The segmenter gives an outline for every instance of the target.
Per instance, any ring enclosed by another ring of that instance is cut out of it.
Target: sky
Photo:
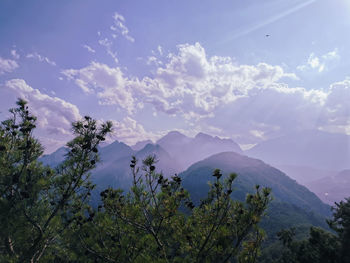
[[[297,131],[315,129],[336,133],[350,134],[350,0],[194,0],[188,1],[142,0],[62,0],[58,1],[36,0],[0,0],[0,121],[9,117],[8,109],[14,106],[17,98],[25,98],[29,103],[30,109],[38,118],[36,135],[44,145],[46,153],[52,152],[72,138],[71,123],[87,115],[99,121],[113,120],[115,130],[109,140],[119,140],[131,145],[139,141],[149,139],[155,141],[174,129],[192,137],[199,132],[232,139],[245,148],[266,140]]]

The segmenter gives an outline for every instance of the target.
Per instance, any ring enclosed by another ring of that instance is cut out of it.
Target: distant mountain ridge
[[[58,165],[62,162],[63,162],[65,158],[65,154],[68,152],[68,148],[64,147],[60,147],[55,151],[53,153],[44,155],[39,158],[39,162],[40,161],[45,165],[47,165],[51,167],[54,167]]]
[[[187,168],[192,164],[205,158],[217,153],[229,151],[240,153],[243,153],[239,145],[230,139],[222,139],[218,137],[214,137],[203,133],[199,133],[193,138],[188,137],[180,133],[175,131],[169,133],[157,141],[156,143],[163,147],[167,151],[171,154],[170,155],[178,161],[181,167],[181,170],[185,170]]]
[[[244,156],[238,145],[231,140],[214,137],[204,134],[199,134],[193,138],[188,137],[178,132],[171,132],[153,144],[145,144],[143,148],[137,151],[124,143],[116,141],[111,144],[99,149],[101,161],[91,175],[92,180],[97,186],[92,197],[94,204],[99,198],[99,192],[109,186],[126,190],[130,188],[132,180],[130,161],[132,154],[139,160],[139,165],[142,165],[141,161],[148,155],[155,155],[159,161],[156,165],[158,171],[163,171],[165,176],[171,176],[182,171],[180,175],[183,179],[183,186],[188,190],[196,205],[208,192],[208,181],[213,180],[212,173],[214,169],[219,168],[226,174],[233,172],[238,174],[234,187],[232,197],[243,201],[247,193],[254,191],[254,184],[271,187],[275,199],[269,207],[268,216],[262,223],[268,230],[269,236],[275,236],[275,231],[282,228],[287,228],[299,224],[306,226],[314,225],[326,227],[324,218],[330,215],[330,207],[322,203],[315,194],[311,193],[308,189],[300,185],[277,169],[268,165],[260,160]],[[66,148],[60,148],[50,156],[44,156],[42,160],[51,164],[63,159]],[[182,170],[186,165],[190,167]]]
[[[323,169],[319,169],[312,167],[303,166],[287,165],[275,165],[273,166],[280,170],[286,174],[290,177],[294,179],[299,183],[306,186],[311,182],[317,180],[321,178],[333,176],[338,172],[336,171],[327,170]]]
[[[317,130],[308,130],[289,134],[278,138],[265,141],[244,152],[249,156],[263,160],[273,165],[287,165],[313,167],[319,169],[340,171],[341,170],[350,168],[350,136],[342,134],[329,133]]]
[[[133,154],[140,161],[149,155],[156,155],[157,161],[157,169],[164,172],[164,176],[171,176],[184,170],[193,163],[216,153],[227,151],[234,151],[242,153],[239,145],[229,139],[222,139],[218,137],[214,137],[203,133],[198,133],[194,138],[188,137],[176,131],[169,133],[160,139],[155,144],[148,140],[139,142],[131,147],[122,142],[116,141],[108,145],[99,148],[100,157],[101,161],[92,173],[92,180],[101,187],[111,186],[125,188],[129,188],[131,181],[131,177],[129,163]],[[43,163],[54,167],[64,160],[64,155],[68,149],[62,147],[50,155],[46,155],[40,158]]]
[[[306,185],[309,189],[316,193],[324,202],[329,204],[333,206],[335,202],[339,202],[345,198],[350,196],[350,170],[348,169],[340,172],[332,176],[323,177],[323,178],[309,182]]]
[[[148,144],[152,144],[154,143],[150,140],[143,140],[145,141],[140,141],[135,144],[131,146],[130,146],[134,151],[138,151],[142,149]]]
[[[343,189],[342,185],[334,181],[333,176],[337,173],[335,169],[350,166],[350,158],[347,158],[350,146],[349,136],[338,134],[331,134],[319,131],[305,131],[287,135],[279,138],[266,141],[244,152],[249,156],[262,160],[281,170],[294,179],[313,190],[322,200],[330,204],[335,200],[339,200],[350,195],[350,190]],[[131,147],[122,142],[116,141],[106,146],[99,148],[101,161],[92,175],[94,182],[103,186],[110,185],[116,187],[128,188],[130,184],[130,175],[129,162],[133,154],[141,160],[148,154],[155,154],[158,159],[157,168],[167,176],[184,171],[193,164],[215,154],[223,152],[235,152],[242,155],[242,151],[237,143],[229,139],[224,139],[201,133],[192,138],[173,130],[153,144],[148,140],[139,142]],[[64,155],[68,149],[62,147],[52,154],[43,156],[40,160],[45,164],[55,166],[64,160]],[[330,184],[340,191],[326,188],[328,179]],[[327,168],[334,168],[333,171]]]
[[[343,134],[328,133],[316,130],[310,130],[293,133],[274,139],[264,141],[244,153],[252,157],[260,159],[287,173],[292,178],[306,186],[313,191],[324,201],[330,204],[350,196],[350,187],[345,187],[340,183],[334,177],[339,171],[349,169],[350,167],[350,136]]]
[[[122,142],[116,141],[114,141],[114,142],[100,149],[100,157],[103,164],[117,160],[123,157],[130,156],[130,157],[135,154],[135,151],[129,146]]]

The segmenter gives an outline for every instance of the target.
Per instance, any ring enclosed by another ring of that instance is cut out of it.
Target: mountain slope
[[[136,158],[140,161],[141,161],[150,155],[155,155],[157,160],[156,167],[157,165],[157,170],[164,173],[164,176],[168,177],[178,173],[182,171],[180,169],[179,171],[179,166],[176,160],[172,158],[168,152],[158,144],[147,144],[144,148],[136,153]]]
[[[56,150],[56,151],[52,153],[47,155],[43,155],[43,156],[39,158],[39,162],[40,161],[45,165],[47,165],[51,167],[54,167],[58,165],[62,162],[63,162],[65,158],[65,154],[66,154],[68,150],[69,149],[65,147],[61,147]]]
[[[285,228],[295,227],[298,233],[301,233],[300,238],[306,238],[307,233],[310,226],[316,226],[328,229],[325,219],[330,217],[331,211],[329,206],[321,202],[319,198],[305,187],[298,184],[280,171],[266,164],[259,160],[254,159],[231,152],[225,152],[210,157],[194,164],[188,169],[179,175],[183,178],[183,187],[189,191],[192,198],[197,206],[200,200],[206,196],[209,188],[208,181],[213,181],[214,177],[212,175],[213,169],[220,168],[224,175],[234,172],[239,174],[234,183],[234,190],[231,197],[241,201],[245,200],[246,194],[255,190],[255,184],[272,188],[273,200],[268,207],[267,212],[260,225],[266,231],[268,239],[264,243],[264,247],[269,246],[277,242],[277,232]]]
[[[115,161],[119,159],[125,157],[129,157],[136,153],[135,152],[131,147],[122,142],[116,141],[102,148],[100,148],[100,159],[101,157],[102,164],[104,164]]]
[[[145,141],[140,141],[130,147],[135,151],[138,151],[142,149],[148,144],[152,144],[154,143],[150,140],[143,140]]]
[[[165,176],[171,176],[179,172],[177,163],[171,157],[161,146],[153,144],[147,144],[144,148],[137,152],[133,151],[130,153],[122,155],[117,159],[115,159],[111,162],[104,162],[103,153],[101,153],[102,158],[102,164],[99,164],[96,169],[92,173],[92,181],[97,184],[98,188],[103,189],[109,186],[116,188],[121,188],[127,190],[131,186],[132,178],[130,167],[130,162],[132,154],[138,159],[140,167],[142,164],[142,160],[150,155],[155,155],[157,160],[157,171],[163,171]]]
[[[184,185],[191,193],[191,194],[197,201],[205,195],[209,188],[207,184],[208,181],[213,181],[212,173],[214,169],[218,168],[222,170],[223,174],[227,174],[234,172],[238,174],[235,184],[236,189],[233,193],[233,197],[243,201],[247,193],[254,191],[254,185],[258,184],[263,187],[268,187],[272,188],[274,202],[288,203],[307,210],[313,211],[321,215],[328,216],[330,213],[329,206],[323,204],[319,198],[305,187],[300,185],[277,169],[266,164],[260,160],[254,159],[231,152],[225,152],[210,157],[194,164],[184,172],[180,174],[183,178]]]

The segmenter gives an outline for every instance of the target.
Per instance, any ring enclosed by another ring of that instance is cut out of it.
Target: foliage
[[[283,230],[278,233],[278,237],[285,248],[281,249],[281,254],[276,258],[274,262],[303,263],[311,262],[320,263],[339,263],[350,262],[350,254],[349,250],[350,244],[350,198],[335,204],[337,205],[334,208],[333,219],[327,221],[330,227],[334,232],[334,234],[319,228],[311,227],[308,238],[300,241],[295,241],[295,229],[291,228],[292,229]]]
[[[37,160],[43,152],[43,148],[33,134],[35,127],[36,118],[29,113],[27,103],[23,100],[17,100],[18,107],[10,110],[12,117],[0,124],[0,220],[1,224],[0,233],[1,238],[0,245],[0,262],[36,262],[43,261],[50,262],[55,252],[60,249],[62,237],[69,229],[74,222],[79,222],[86,208],[86,202],[94,186],[89,181],[89,171],[93,169],[98,159],[97,146],[111,130],[111,122],[104,123],[98,128],[95,121],[88,117],[81,121],[73,123],[73,132],[76,136],[74,140],[68,143],[69,151],[64,162],[55,170],[43,166]]]
[[[257,186],[255,194],[248,195],[245,203],[234,201],[230,198],[232,188],[236,175],[232,174],[222,182],[220,169],[214,171],[215,182],[211,185],[207,198],[196,208],[191,200],[188,193],[181,185],[181,178],[176,175],[170,179],[166,178],[155,170],[155,157],[150,156],[144,160],[141,169],[137,165],[137,161],[135,157],[131,161],[131,166],[133,177],[133,185],[129,192],[124,194],[121,190],[107,189],[101,193],[102,202],[95,217],[80,228],[78,241],[83,245],[79,248],[76,247],[81,262],[131,262],[232,262],[238,256],[238,262],[255,262],[259,251],[259,247],[263,239],[263,232],[257,226],[270,200],[270,190],[266,188],[261,190]]]
[[[350,249],[349,251],[350,245],[350,198],[348,198],[344,201],[339,202],[341,203],[335,203],[336,206],[334,208],[333,219],[329,221],[328,222],[331,228],[338,234],[338,238],[341,244],[340,250],[340,254],[342,259],[345,262],[350,262]]]

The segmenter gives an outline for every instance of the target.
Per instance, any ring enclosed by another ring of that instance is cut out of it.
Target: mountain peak
[[[117,140],[115,140],[115,141],[109,144],[104,147],[105,150],[110,149],[119,148],[123,147],[121,148],[131,148],[123,142],[121,142]]]
[[[169,132],[168,132],[166,136],[164,136],[165,137],[167,136],[172,137],[188,137],[178,131],[171,131]]]
[[[69,150],[67,147],[63,146],[59,148],[54,152],[52,153],[47,155],[43,155],[39,160],[40,161],[45,165],[50,165],[48,166],[54,167],[64,161],[65,157],[65,156]]]
[[[157,158],[162,158],[165,154],[168,158],[169,154],[166,152],[167,151],[160,146],[161,145],[151,143],[146,145],[145,145],[143,149],[139,150],[136,154],[136,156],[143,156],[143,158],[147,156],[147,155],[156,154],[157,156]]]
[[[149,140],[146,140],[140,141],[130,147],[134,150],[137,151],[138,151],[142,149],[148,144],[153,144],[153,142],[152,141],[148,139]]]
[[[159,149],[159,145],[157,144],[149,143],[145,145],[143,149],[141,149],[142,151],[147,150],[152,150]]]
[[[209,135],[202,132],[199,132],[195,137],[195,139],[213,139],[213,137]]]
[[[180,141],[188,142],[186,141],[190,140],[190,138],[183,134],[177,131],[171,131],[163,137],[159,139],[156,143],[162,146],[165,144],[172,144],[177,143]]]
[[[244,200],[247,192],[251,192],[255,184],[266,187],[270,187],[276,201],[290,203],[304,209],[313,210],[322,215],[329,215],[330,211],[328,206],[322,203],[319,198],[305,187],[300,185],[282,172],[258,159],[252,158],[233,152],[223,152],[213,155],[193,164],[185,171],[180,174],[183,179],[183,185],[188,191],[195,190],[195,194],[199,193],[198,189],[209,189],[208,182],[213,180],[212,172],[217,168],[221,169],[222,174],[227,175],[233,172],[238,174],[238,178],[235,182],[235,188],[239,190],[234,193],[236,199]],[[199,200],[205,196],[190,195],[196,200]]]
[[[122,142],[116,141],[108,145],[101,149],[100,153],[101,157],[101,159],[105,162],[113,161],[125,156],[131,156],[134,152],[131,147]]]

